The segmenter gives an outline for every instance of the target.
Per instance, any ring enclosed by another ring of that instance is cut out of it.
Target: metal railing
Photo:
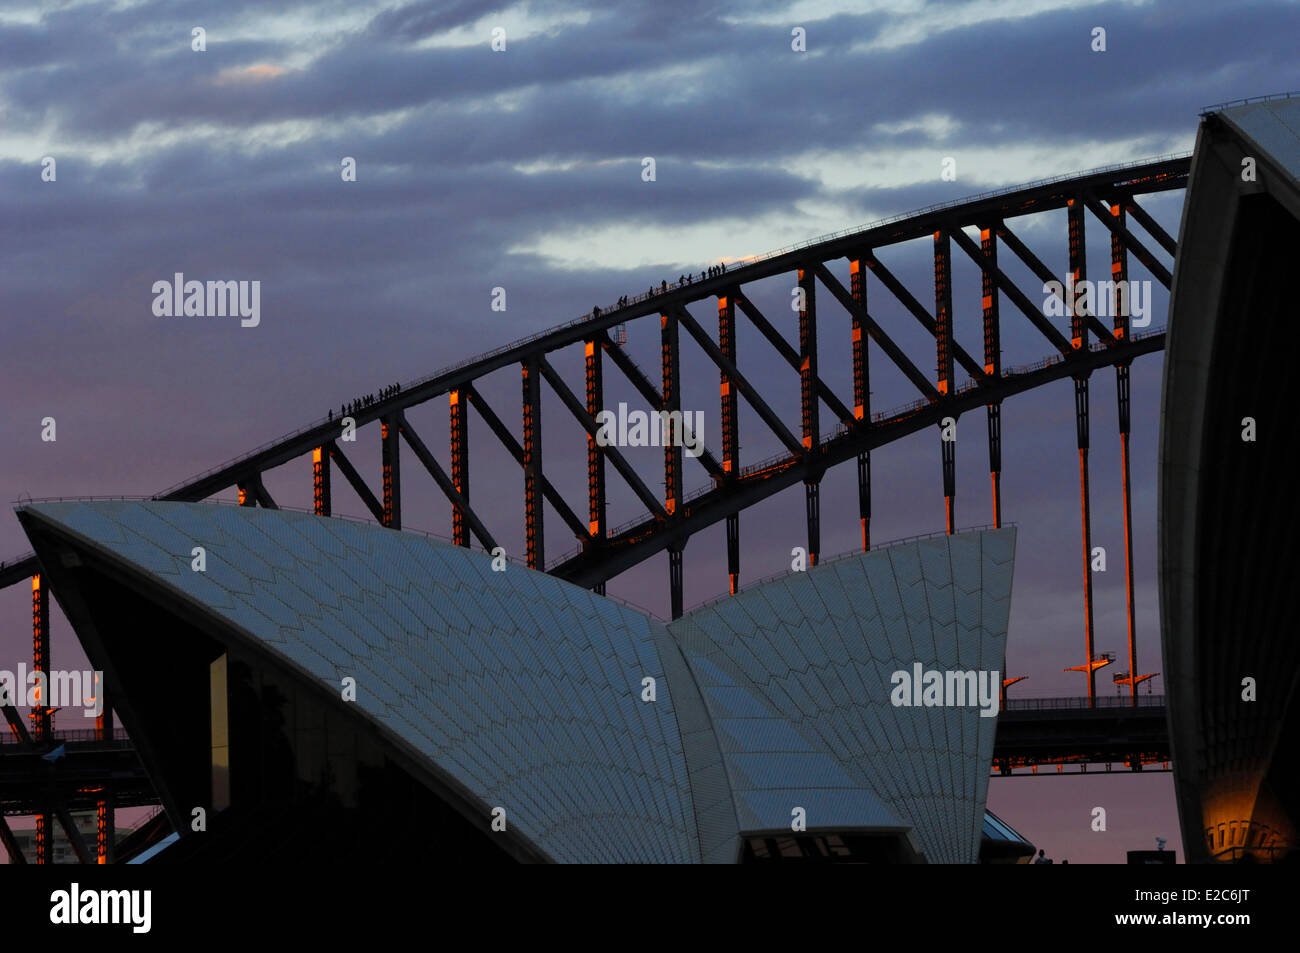
[[[8,560],[0,561],[0,571],[11,565],[15,565],[35,557],[35,551],[30,551]]]
[[[130,501],[158,501],[185,483],[153,496],[135,495],[88,495],[41,497],[20,496],[13,504],[57,502]],[[745,479],[775,467],[793,465],[800,457],[785,451],[781,451],[739,469],[738,478]],[[873,424],[898,420],[932,405],[935,401],[927,397],[922,397],[885,411],[873,412],[870,419]],[[1033,363],[1003,369],[1001,377],[1006,378],[1031,373],[1062,362],[1066,356],[1054,352]],[[651,519],[647,513],[627,520],[611,528],[606,536],[616,537]],[[581,554],[586,545],[581,542],[577,546],[546,562],[546,572]],[[820,435],[820,443],[827,443],[840,438],[850,430],[850,426],[841,420],[830,430]],[[713,482],[699,486],[684,495],[681,502],[690,503],[716,489],[717,483]],[[404,528],[403,531],[454,544],[448,536],[432,531]],[[1131,336],[1130,340],[1135,342],[1166,332],[1163,325]],[[965,393],[981,386],[979,379],[967,377],[954,393]],[[376,523],[372,518],[332,513],[333,517],[367,523]],[[0,563],[0,568],[32,558],[36,553],[30,552]],[[1112,346],[1104,340],[1090,343],[1090,351],[1101,351]],[[305,513],[315,513],[312,509],[281,504],[278,508]],[[648,610],[627,600],[615,599],[629,607],[653,616]],[[251,456],[282,441],[274,441],[246,455]],[[527,567],[526,563],[517,558],[506,556],[510,562]],[[228,463],[206,472],[195,479],[201,479],[209,473],[223,469]],[[230,505],[214,499],[207,499],[200,502]]]
[[[39,753],[45,753],[45,749],[55,747],[63,743],[80,746],[87,745],[94,745],[106,748],[119,749],[129,748],[133,746],[131,741],[123,736],[119,729],[112,739],[103,739],[95,729],[63,730],[52,728],[48,737],[43,739],[31,738],[33,746],[43,750]],[[17,737],[9,726],[5,725],[4,730],[0,730],[0,745],[12,744],[17,745],[22,744],[21,739]]]
[[[730,260],[740,271],[792,252],[808,248],[936,212],[1061,182],[1190,157],[1192,153],[1172,153],[1053,176],[934,204],[835,232],[822,235],[760,254]],[[391,397],[376,401],[371,407],[379,407],[391,401],[400,404],[402,395],[449,374],[564,330],[579,326],[593,319],[593,313],[585,312],[577,318],[555,325],[460,361],[445,366],[422,378],[400,385],[398,392]],[[159,493],[158,497],[168,495],[273,447],[303,435],[331,421],[327,417],[285,434],[176,484]],[[628,297],[625,304],[600,309],[600,317],[626,310],[665,293],[703,282],[661,282],[659,289]]]
[[[1229,108],[1263,102],[1278,100],[1283,100],[1300,97],[1300,91],[1292,91],[1265,95],[1230,101],[1203,107],[1199,114],[1203,116]]]
[[[940,211],[1057,183],[1156,163],[1188,158],[1193,154],[1189,152],[1164,154],[1160,156],[1104,166],[1082,171],[1067,173],[945,201],[891,216],[862,225],[819,236],[772,251],[742,259],[745,265],[761,262],[792,252]]]
[[[1100,695],[1093,699],[1093,703],[1086,697],[1009,698],[1003,707],[1005,711],[1022,710],[1034,711],[1057,710],[1070,710],[1096,708],[1113,709],[1134,707],[1132,697],[1126,693],[1118,696]],[[1143,708],[1165,707],[1166,702],[1164,694],[1138,694],[1136,707]]]

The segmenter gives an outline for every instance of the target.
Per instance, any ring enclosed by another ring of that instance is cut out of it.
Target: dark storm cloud
[[[368,30],[376,36],[408,41],[415,41],[459,27],[471,24],[483,16],[494,12],[508,4],[502,3],[483,3],[476,0],[462,0],[448,4],[439,0],[425,0],[381,12],[371,20]]]
[[[10,120],[51,121],[63,136],[111,141],[148,122],[174,128],[228,129],[237,148],[238,132],[252,124],[294,119],[328,122],[312,142],[385,164],[464,166],[542,159],[707,159],[737,163],[737,179],[761,188],[750,167],[806,150],[930,146],[958,155],[961,147],[1042,141],[1068,152],[1076,142],[1141,135],[1156,139],[1185,132],[1190,104],[1222,95],[1223,83],[1198,65],[1258,45],[1257,24],[1236,9],[1156,18],[1139,7],[997,22],[937,34],[922,43],[884,50],[846,51],[873,39],[889,18],[877,14],[834,17],[809,26],[816,57],[789,54],[787,29],[766,25],[699,28],[663,10],[655,22],[673,24],[671,43],[641,36],[623,10],[597,12],[590,23],[515,41],[505,55],[481,47],[416,49],[405,42],[428,17],[461,23],[475,14],[468,8],[415,5],[384,11],[305,67],[265,80],[232,79],[224,71],[263,64],[275,67],[298,37],[224,43],[213,27],[207,55],[187,49],[189,12],[150,8],[130,21],[156,35],[165,16],[178,39],[171,51],[132,55],[131,43],[81,43],[82,55],[10,74],[5,84]],[[1254,49],[1214,71],[1234,78],[1233,93],[1261,89],[1285,52]],[[935,144],[922,129],[886,135],[874,127],[928,113],[954,116],[962,128]],[[341,122],[402,108],[414,110],[405,122],[371,137]],[[1095,18],[1108,24],[1109,51],[1095,55],[1081,39]],[[39,28],[25,28],[29,42],[10,41],[20,49],[38,46]],[[1283,22],[1299,23],[1293,6],[1274,14]],[[491,100],[501,93],[518,98],[510,109]],[[685,72],[676,80],[654,76],[672,67]],[[255,156],[228,163],[234,176]],[[1080,167],[1101,162],[1083,155]],[[285,148],[286,164],[299,158]]]

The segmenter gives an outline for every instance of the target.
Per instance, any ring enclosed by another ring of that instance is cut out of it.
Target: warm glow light
[[[213,84],[218,86],[245,83],[254,83],[263,82],[277,78],[286,74],[286,69],[269,64],[259,64],[242,68],[229,68],[221,71],[213,80]]]

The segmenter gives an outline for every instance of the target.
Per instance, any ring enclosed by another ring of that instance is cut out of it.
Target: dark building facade
[[[1174,771],[1183,840],[1189,861],[1276,861],[1295,856],[1300,815],[1300,775],[1295,764],[1300,733],[1300,642],[1296,638],[1296,585],[1300,523],[1295,501],[1294,380],[1281,361],[1297,316],[1290,282],[1300,257],[1300,98],[1279,98],[1206,113],[1199,131],[1182,219],[1171,297],[1163,400],[1158,504],[1162,635]]]

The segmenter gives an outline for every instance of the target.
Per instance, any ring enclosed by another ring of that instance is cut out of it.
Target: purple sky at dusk
[[[0,492],[5,498],[156,493],[338,409],[344,401],[494,348],[680,275],[924,206],[1078,170],[1191,150],[1202,106],[1299,87],[1297,4],[1056,0],[653,3],[333,2],[0,2]],[[1008,400],[1003,409],[1003,517],[1019,527],[1008,657],[1016,697],[1084,695],[1082,676],[1061,671],[1084,661],[1078,475],[1071,384],[1066,380]],[[1113,863],[1162,836],[1181,852],[1171,775],[992,779],[987,806],[1058,860]],[[1094,574],[1097,648],[1127,659],[1123,524],[1114,370],[1092,376],[1093,544],[1107,548],[1107,572]],[[1161,354],[1133,365],[1133,514],[1140,669],[1160,671],[1155,519]],[[938,435],[927,431],[873,453],[874,542],[944,528]],[[471,415],[472,498],[511,555],[523,554],[521,471]],[[796,487],[741,513],[742,584],[789,568],[791,547],[806,544],[802,492]],[[151,285],[173,277],[261,281],[261,323],[245,329],[237,318],[155,317]],[[544,387],[544,470],[579,515],[585,513],[585,437]],[[959,528],[992,521],[983,412],[959,421],[956,509]],[[755,330],[740,320],[739,365],[793,430],[799,425],[799,380]],[[852,464],[828,472],[822,490],[823,556],[850,551],[859,539]],[[721,523],[694,536],[684,554],[687,608],[726,590],[725,534]],[[848,316],[824,293],[819,325],[822,378],[851,405]],[[406,526],[449,536],[451,511],[412,455],[406,456],[403,508]],[[699,348],[685,348],[682,408],[703,411],[705,442],[720,450],[716,371]],[[921,369],[933,373],[934,342],[878,283],[871,312]],[[0,669],[30,660],[30,589],[0,590]],[[967,257],[954,251],[953,298],[958,341],[982,354],[979,274]],[[667,556],[659,555],[610,583],[609,592],[667,616]],[[882,249],[880,257],[922,302],[933,304],[931,246],[921,242]],[[1011,222],[1058,276],[1067,264],[1063,211]],[[1003,366],[1035,362],[1052,349],[1003,299]],[[302,458],[267,476],[267,488],[280,505],[311,506],[311,460]],[[788,340],[796,340],[787,275],[747,289]],[[514,367],[486,378],[481,389],[508,426],[519,428],[519,371]],[[409,410],[411,423],[447,467],[446,398]],[[627,350],[652,379],[658,375],[658,324],[651,316],[627,325]],[[875,350],[872,408],[885,411],[917,396]],[[780,450],[755,413],[741,409],[742,464]],[[378,491],[378,428],[365,428],[348,456]],[[85,664],[70,627],[55,610],[53,656],[57,668]],[[644,512],[610,468],[611,525]],[[1182,193],[1149,197],[1143,206],[1176,236]],[[1109,238],[1090,221],[1087,252],[1093,277],[1109,274]],[[662,451],[627,451],[651,490],[662,490]],[[0,561],[31,549],[12,515],[0,522]],[[574,548],[561,520],[547,511],[548,557]],[[556,352],[556,367],[580,393],[581,352]],[[606,362],[607,401],[642,404]],[[365,506],[336,478],[335,512],[360,516]],[[1002,266],[1031,293],[1039,285],[1007,254]],[[1164,325],[1167,294],[1156,290],[1150,327]],[[705,470],[686,460],[686,490],[705,483]],[[1108,832],[1091,832],[1092,807],[1107,807]],[[356,158],[357,182],[342,182],[341,159]],[[806,29],[807,52],[791,51],[792,28]],[[44,417],[56,418],[57,441],[41,441]],[[1095,26],[1106,28],[1106,52],[1090,49]],[[191,50],[192,28],[206,30],[206,52]],[[490,49],[493,27],[505,28],[506,51]],[[493,288],[506,288],[507,310],[491,309]],[[44,156],[56,159],[57,180],[42,181]],[[642,181],[642,158],[655,158],[656,181]],[[956,181],[940,178],[944,157],[956,159]],[[708,329],[714,315],[698,304],[692,313]],[[1152,277],[1131,258],[1131,278]],[[830,266],[847,287],[847,263]]]

